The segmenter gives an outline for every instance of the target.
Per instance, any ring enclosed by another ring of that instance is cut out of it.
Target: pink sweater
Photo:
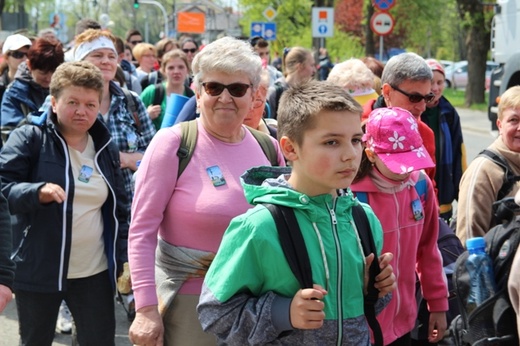
[[[368,175],[350,187],[353,192],[366,192],[369,204],[380,221],[384,232],[384,240],[382,253],[389,252],[393,253],[394,258],[391,263],[396,277],[397,287],[388,306],[377,317],[382,327],[385,344],[389,344],[413,329],[417,315],[417,307],[415,295],[416,270],[422,286],[423,295],[427,301],[430,312],[440,312],[448,310],[448,295],[446,279],[443,271],[442,260],[437,244],[438,232],[438,208],[432,183],[428,176],[424,175],[427,182],[427,190],[425,200],[421,200],[423,216],[422,220],[416,220],[413,215],[412,202],[420,198],[414,186],[420,172],[413,172],[410,178],[402,182],[396,182],[385,178],[376,169],[372,169]]]
[[[132,274],[132,283],[135,297],[136,309],[158,303],[155,288],[155,252],[158,236],[171,244],[216,253],[221,241],[223,234],[232,218],[243,213],[251,207],[246,201],[239,178],[250,167],[270,164],[255,138],[246,130],[244,139],[238,143],[226,143],[215,138],[206,131],[199,121],[197,144],[192,157],[181,177],[177,181],[177,175],[179,159],[176,154],[180,144],[180,125],[160,130],[155,136],[148,147],[138,170],[135,195],[132,206],[132,220],[129,233],[128,255]],[[203,279],[190,279],[181,287],[180,294],[200,294]],[[225,185],[214,186],[207,169],[211,167],[211,176],[220,169],[225,180]],[[280,165],[285,165],[283,156],[275,139],[272,139],[278,151],[278,160]]]

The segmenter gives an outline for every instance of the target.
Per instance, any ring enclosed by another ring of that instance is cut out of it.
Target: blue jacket
[[[2,132],[11,131],[23,121],[28,113],[38,110],[49,94],[49,89],[41,86],[34,81],[30,71],[27,67],[26,63],[21,63],[18,68],[15,79],[5,92],[2,99],[0,117],[0,124]]]
[[[441,206],[441,213],[444,212],[443,205],[449,205],[458,198],[459,185],[463,172],[467,166],[466,161],[466,156],[461,127],[460,118],[456,110],[445,97],[441,97],[438,105],[425,112],[438,112],[439,120],[439,129],[434,129],[430,123],[428,117],[423,113],[421,119],[434,131],[435,135],[440,137],[436,141],[436,156],[437,156],[435,181],[437,186],[439,203]]]
[[[51,115],[43,126],[25,125],[14,130],[0,153],[0,174],[2,178],[2,192],[8,200],[12,217],[14,258],[16,263],[16,270],[14,288],[28,291],[48,293],[52,292],[65,291],[70,253],[72,226],[74,190],[74,179],[66,142],[53,122],[55,115]],[[129,207],[124,190],[118,151],[106,127],[98,119],[88,132],[93,138],[96,153],[95,161],[108,186],[109,194],[102,207],[103,237],[110,276],[115,290],[116,275],[127,260],[127,243],[129,212]],[[56,203],[40,204],[38,197],[39,190],[47,181],[60,185],[67,193],[67,199],[61,204]]]

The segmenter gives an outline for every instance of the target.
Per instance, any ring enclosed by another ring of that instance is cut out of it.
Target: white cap
[[[5,54],[9,51],[15,51],[25,46],[31,46],[32,44],[31,40],[25,36],[24,36],[20,34],[13,34],[15,35],[8,36],[5,41],[3,45],[2,53]]]

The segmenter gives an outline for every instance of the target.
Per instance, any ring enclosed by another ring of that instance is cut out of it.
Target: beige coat
[[[477,157],[470,164],[464,173],[460,182],[458,203],[457,210],[457,227],[456,232],[464,246],[467,238],[483,236],[495,224],[493,218],[492,204],[496,201],[498,192],[503,185],[504,173],[503,169],[487,158],[483,157]],[[507,160],[515,175],[520,175],[520,153],[509,150],[503,142],[500,135],[487,149],[500,153]],[[520,187],[520,182],[517,182],[508,196],[514,196]]]

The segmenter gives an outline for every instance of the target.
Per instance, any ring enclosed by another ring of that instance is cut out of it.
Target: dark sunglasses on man
[[[134,46],[138,44],[143,43],[143,41],[141,40],[134,40],[129,42],[133,45],[134,45]]]
[[[200,84],[203,86],[206,93],[211,96],[219,96],[226,88],[230,95],[234,97],[243,97],[249,88],[253,86],[249,84],[239,83],[234,83],[227,85],[216,82],[204,82]]]
[[[390,85],[393,89],[408,97],[409,101],[412,103],[418,103],[424,99],[426,103],[430,103],[431,102],[435,99],[435,95],[431,92],[423,96],[423,95],[416,93],[409,93],[402,90],[395,86]]]

